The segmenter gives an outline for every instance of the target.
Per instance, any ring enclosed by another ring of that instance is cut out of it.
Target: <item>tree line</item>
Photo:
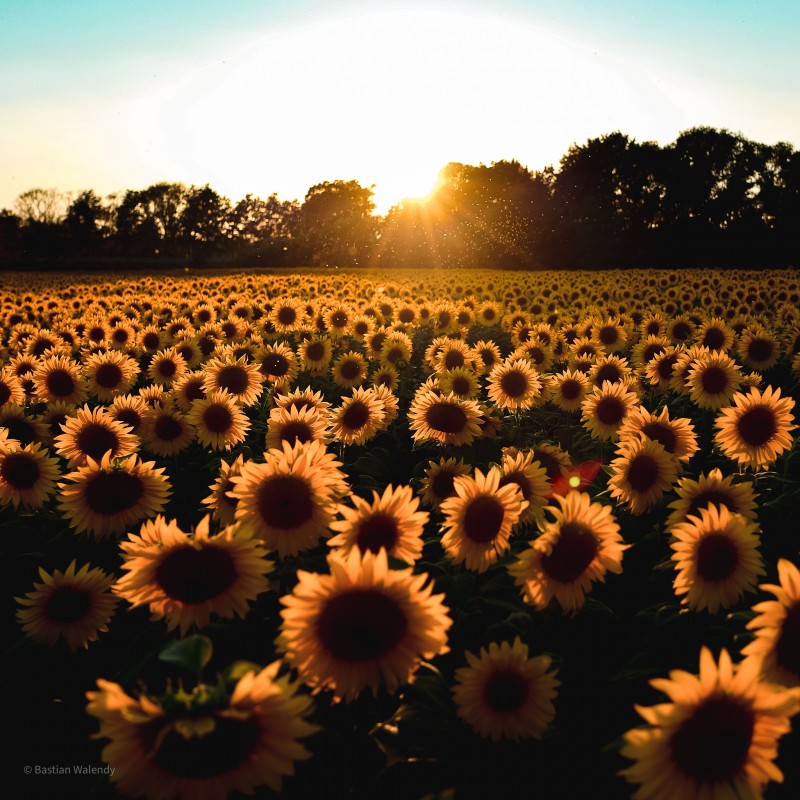
[[[100,198],[92,189],[67,197],[51,189],[32,189],[20,195],[13,210],[0,210],[0,264],[7,266],[77,264],[107,267],[125,261],[281,266],[362,266],[546,268],[693,267],[779,267],[798,264],[800,252],[800,153],[787,143],[763,145],[726,130],[698,127],[682,132],[674,142],[664,147],[616,132],[571,146],[558,165],[533,172],[516,161],[499,161],[487,166],[450,163],[441,170],[436,190],[425,201],[403,200],[382,216],[376,215],[372,189],[352,180],[327,181],[311,187],[302,202],[281,200],[274,194],[265,199],[249,194],[235,204],[208,185],[199,187],[165,182]]]

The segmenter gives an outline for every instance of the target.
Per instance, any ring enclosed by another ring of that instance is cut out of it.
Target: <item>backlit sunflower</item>
[[[154,462],[140,462],[135,455],[124,459],[112,459],[107,453],[99,463],[89,458],[87,464],[66,475],[60,483],[59,511],[77,533],[88,532],[100,539],[122,534],[135,524],[162,511],[171,492],[171,487],[162,468],[156,468]]]
[[[675,457],[678,461],[687,462],[698,451],[697,437],[694,431],[694,427],[690,420],[686,418],[670,419],[668,406],[664,406],[659,414],[653,414],[643,407],[639,406],[632,410],[618,431],[620,444],[635,436],[642,436],[659,442],[669,454]]]
[[[316,441],[305,445],[298,443],[292,448],[285,442],[283,453],[275,450],[269,452],[266,464],[249,461],[242,466],[240,475],[231,477],[234,487],[231,493],[238,500],[235,516],[236,520],[251,525],[257,536],[263,540],[270,551],[276,551],[280,558],[296,555],[315,546],[326,533],[335,513],[338,494],[335,490],[336,472],[340,482],[339,461],[316,462],[314,446],[325,446]]]
[[[229,449],[245,439],[251,423],[231,394],[225,390],[218,390],[210,393],[206,398],[193,401],[191,409],[186,417],[186,422],[194,427],[198,441],[205,446],[215,450]]]
[[[681,602],[694,610],[708,609],[709,613],[716,613],[720,607],[728,608],[739,602],[745,592],[754,591],[758,577],[765,574],[763,563],[758,551],[760,543],[757,524],[723,507],[712,504],[669,529],[675,541],[670,545],[675,552],[672,557],[678,574],[673,583],[676,595],[681,596]]]
[[[170,347],[156,353],[152,358],[147,371],[149,378],[157,385],[168,388],[187,371],[187,365],[185,360],[174,347]]]
[[[621,772],[629,782],[641,785],[633,796],[639,800],[724,800],[728,798],[762,798],[764,789],[770,780],[781,782],[784,776],[775,764],[779,738],[790,730],[790,719],[800,707],[796,693],[759,681],[757,660],[749,659],[734,666],[726,650],[721,650],[718,665],[709,650],[703,646],[700,653],[699,676],[692,675],[682,670],[671,670],[669,679],[652,679],[651,685],[668,696],[671,702],[648,707],[634,706],[648,726],[630,730],[624,736],[625,744],[620,753],[636,763]]]
[[[668,505],[672,510],[666,522],[667,528],[685,520],[689,515],[695,515],[701,509],[713,504],[727,508],[731,512],[739,514],[753,522],[756,518],[756,496],[751,482],[747,480],[735,481],[735,475],[724,477],[720,469],[715,468],[707,474],[701,473],[696,480],[686,477],[680,479],[675,489],[678,499]]]
[[[557,695],[557,669],[551,669],[552,660],[547,656],[529,657],[527,648],[518,636],[512,645],[491,643],[488,648],[481,648],[479,657],[466,651],[467,666],[456,669],[453,693],[459,717],[481,736],[496,742],[502,739],[516,741],[527,738],[539,739],[555,717],[553,701]]]
[[[274,397],[274,407],[280,408],[290,409],[294,407],[300,410],[304,408],[313,408],[317,409],[321,412],[327,411],[330,407],[330,403],[325,400],[321,392],[314,392],[308,385],[305,389],[296,389],[287,393],[277,393]]]
[[[295,405],[288,408],[275,407],[271,410],[268,421],[268,427],[266,437],[266,450],[281,448],[284,441],[293,446],[298,441],[302,443],[313,441],[327,442],[330,438],[329,425],[329,418],[327,412],[311,406],[299,409]]]
[[[349,351],[337,357],[332,366],[331,371],[334,383],[339,386],[346,389],[360,386],[366,378],[367,374],[367,363],[363,356],[359,353],[354,351]]]
[[[756,470],[769,468],[782,453],[792,447],[793,439],[791,433],[796,427],[792,412],[795,402],[791,397],[781,397],[781,390],[768,386],[762,394],[758,388],[752,386],[748,393],[737,393],[733,398],[733,405],[721,411],[715,423],[716,430],[715,441],[726,456],[744,467]]]
[[[330,363],[332,352],[332,346],[330,340],[326,337],[312,337],[300,343],[298,352],[302,360],[303,369],[314,374],[321,374],[327,371]]]
[[[249,406],[256,402],[263,392],[262,382],[264,378],[258,364],[248,364],[246,358],[243,356],[237,359],[230,357],[224,359],[214,358],[207,362],[204,366],[205,377],[204,388],[207,394],[219,389],[225,389],[233,395],[238,403],[244,406]]]
[[[91,410],[88,405],[76,411],[75,416],[68,418],[62,426],[63,433],[56,437],[54,444],[59,455],[68,460],[70,466],[80,466],[86,463],[89,458],[99,462],[107,452],[113,457],[125,457],[135,452],[139,445],[139,439],[128,426],[115,419],[102,406]]]
[[[396,390],[400,384],[399,374],[396,368],[390,365],[380,365],[371,376],[371,382],[374,387],[384,386],[392,391]]]
[[[447,632],[452,624],[441,594],[435,595],[427,574],[414,575],[412,570],[389,570],[385,551],[362,553],[354,547],[347,557],[336,553],[329,554],[330,575],[297,571],[298,582],[291,593],[281,597],[283,619],[278,645],[304,682],[317,691],[328,689],[338,698],[351,702],[367,687],[376,695],[380,686],[384,686],[390,694],[411,680],[421,661],[448,652]]]
[[[248,603],[270,588],[267,576],[273,569],[273,564],[265,558],[266,551],[248,526],[237,524],[226,527],[216,534],[210,534],[209,516],[204,517],[191,534],[181,531],[176,521],[168,521],[160,515],[153,520],[144,522],[138,535],[130,534],[127,540],[120,543],[124,561],[121,568],[126,572],[113,587],[114,593],[134,606],[148,605],[151,612],[151,620],[165,619],[168,631],[178,627],[182,637],[192,625],[201,628],[207,626],[212,614],[221,618],[244,617],[249,609]]]
[[[25,393],[21,381],[13,371],[7,367],[3,367],[0,371],[0,407],[10,403],[21,405],[25,403]]]
[[[474,345],[472,349],[472,359],[473,369],[481,374],[490,372],[498,364],[502,362],[502,355],[500,349],[494,341],[488,340],[481,340]]]
[[[749,369],[760,372],[764,372],[776,364],[780,355],[780,346],[777,338],[761,325],[756,325],[745,329],[736,345],[736,351],[742,361]]]
[[[379,358],[382,365],[389,365],[394,366],[410,362],[412,351],[412,340],[408,335],[400,331],[393,330],[387,333],[386,337],[381,346],[381,350]]]
[[[470,466],[464,463],[463,459],[450,458],[435,461],[429,461],[422,484],[420,494],[423,503],[429,507],[438,508],[443,501],[449,497],[455,496],[455,479],[460,476],[469,474],[471,470]]]
[[[188,422],[188,417],[170,404],[157,404],[145,412],[139,430],[143,448],[152,453],[162,456],[172,456],[184,450],[195,439],[195,428]]]
[[[271,384],[278,390],[288,388],[298,371],[297,359],[294,352],[290,346],[282,341],[277,343],[260,347],[254,355],[254,362],[266,381]]]
[[[509,549],[509,538],[515,525],[528,505],[517,482],[511,481],[500,487],[502,472],[496,467],[492,467],[485,476],[480,470],[476,470],[474,477],[466,476],[457,477],[454,482],[455,495],[443,501],[439,508],[445,518],[442,525],[442,545],[448,555],[456,564],[464,562],[467,569],[484,572],[504,553]]]
[[[728,326],[724,320],[718,317],[703,321],[696,333],[695,339],[696,343],[707,348],[712,351],[727,351],[732,347],[734,339],[734,333]]]
[[[111,350],[105,353],[97,353],[89,356],[84,365],[84,373],[90,392],[102,402],[111,402],[115,397],[127,394],[135,383],[140,371],[138,363],[123,352],[116,350]]]
[[[571,412],[579,410],[589,391],[590,387],[589,380],[585,374],[579,371],[567,369],[554,376],[552,388],[552,402],[565,411]]]
[[[513,360],[509,359],[494,367],[489,374],[488,385],[488,398],[499,408],[512,411],[521,411],[531,407],[536,396],[542,390],[542,383],[533,367],[526,361],[522,359]]]
[[[219,475],[211,487],[211,494],[202,500],[203,504],[211,509],[213,513],[213,519],[219,521],[223,527],[234,523],[238,499],[230,494],[234,487],[232,478],[240,474],[244,461],[244,456],[240,453],[232,463],[221,460],[220,464]]]
[[[99,719],[101,729],[93,737],[111,740],[102,750],[102,759],[113,767],[111,779],[123,794],[131,797],[174,798],[181,800],[227,800],[234,792],[252,795],[258,786],[267,786],[276,793],[281,793],[284,777],[294,774],[295,762],[311,757],[299,740],[316,732],[317,727],[305,721],[313,705],[308,695],[297,694],[298,682],[292,683],[288,675],[277,677],[282,664],[277,661],[259,672],[251,671],[241,677],[223,703],[216,688],[200,684],[181,698],[153,699],[142,693],[137,699],[130,696],[118,684],[103,680],[97,682],[98,690],[87,692],[89,714]]]
[[[713,352],[697,359],[689,371],[686,379],[690,397],[699,408],[716,409],[729,405],[733,396],[741,383],[741,370],[727,354],[718,352]]]
[[[470,368],[460,367],[452,370],[445,371],[437,376],[438,383],[442,393],[446,395],[452,393],[462,399],[468,399],[476,397],[480,389],[480,384],[477,376]]]
[[[551,488],[545,469],[536,460],[532,451],[524,452],[504,452],[500,467],[502,474],[499,483],[500,487],[513,483],[519,487],[523,499],[529,504],[520,516],[519,523],[526,524],[541,518],[543,514]]]
[[[128,426],[134,434],[138,431],[145,413],[148,409],[148,405],[145,399],[139,396],[133,395],[122,395],[115,398],[111,405],[108,407],[108,411],[112,418]]]
[[[12,504],[15,509],[20,505],[27,508],[41,508],[51,497],[56,487],[56,482],[60,476],[60,472],[57,459],[49,456],[49,452],[38,443],[32,443],[23,447],[10,440],[0,443],[0,505]]]
[[[656,387],[663,392],[667,392],[671,386],[671,380],[681,352],[674,347],[670,346],[662,352],[658,354],[648,361],[644,368],[644,376],[647,382],[652,386]]]
[[[269,314],[269,318],[278,333],[288,333],[300,330],[303,328],[305,314],[299,301],[284,297],[278,302]]]
[[[610,507],[593,502],[588,494],[572,491],[563,496],[555,496],[559,506],[548,508],[556,520],[542,524],[542,534],[530,544],[508,568],[517,585],[521,586],[524,600],[538,609],[545,609],[554,597],[564,612],[576,613],[583,605],[594,581],[604,582],[606,572],[621,574],[623,553],[630,546],[624,544]]]
[[[615,355],[605,355],[596,360],[594,364],[588,372],[588,377],[591,383],[596,386],[602,386],[605,381],[612,383],[617,383],[622,382],[632,373],[626,359]]]
[[[62,637],[72,651],[88,647],[89,643],[97,640],[100,633],[108,630],[108,623],[113,615],[117,601],[109,590],[114,578],[98,568],[92,568],[87,564],[77,570],[74,559],[63,573],[56,569],[51,576],[44,569],[38,568],[42,583],[34,583],[34,591],[15,599],[22,608],[17,611],[17,618],[26,634],[36,641],[52,646]]]
[[[610,464],[611,474],[608,484],[612,497],[625,504],[629,511],[635,515],[643,514],[659,501],[665,492],[669,490],[677,477],[678,462],[669,454],[660,442],[647,438],[629,438],[617,448],[618,455]]]
[[[33,373],[32,378],[38,398],[44,402],[50,402],[61,401],[72,404],[82,403],[87,397],[86,385],[79,366],[67,356],[59,356],[53,355],[42,360]]]
[[[628,389],[625,383],[612,384],[607,382],[600,387],[595,387],[587,396],[581,405],[583,425],[594,439],[615,441],[618,437],[618,431],[628,415],[638,404],[639,400],[636,394]]]
[[[378,399],[373,389],[358,388],[353,390],[351,396],[344,398],[341,406],[330,411],[331,429],[332,436],[335,440],[347,445],[352,444],[361,445],[373,438],[381,428],[385,419],[384,405]]]
[[[436,440],[445,444],[458,446],[468,444],[481,435],[480,423],[483,415],[475,400],[463,400],[454,395],[441,396],[431,391],[418,391],[415,395],[408,412],[409,426],[415,441]]]
[[[381,495],[374,491],[372,501],[368,502],[353,494],[351,498],[354,508],[340,504],[336,511],[343,518],[330,523],[330,529],[337,534],[327,541],[330,548],[339,548],[346,556],[354,547],[363,552],[369,551],[376,553],[382,548],[392,557],[409,564],[415,563],[421,555],[423,546],[422,534],[429,517],[427,512],[418,510],[419,499],[414,497],[410,486],[399,486],[394,488],[389,484]]]
[[[746,625],[755,632],[755,639],[742,650],[742,655],[759,660],[761,667],[761,672],[766,679],[789,687],[800,686],[800,572],[795,565],[785,559],[779,559],[778,566],[779,585],[765,584],[758,587],[774,595],[776,599],[757,603],[752,609],[759,614]]]

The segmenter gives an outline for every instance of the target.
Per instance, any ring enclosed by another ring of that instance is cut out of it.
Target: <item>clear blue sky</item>
[[[369,2],[217,0],[0,0],[0,207],[11,207],[20,191],[39,186],[71,191],[92,187],[102,194],[166,180],[211,185],[235,200],[248,192],[301,198],[312,182],[352,177],[375,186],[379,206],[430,188],[437,170],[451,159],[476,163],[514,157],[535,170],[557,161],[571,143],[616,130],[665,144],[691,125],[723,126],[760,141],[800,143],[800,2],[739,0],[604,2],[584,0]]]

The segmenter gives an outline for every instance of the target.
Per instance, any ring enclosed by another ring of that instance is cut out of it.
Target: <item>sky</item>
[[[475,164],[514,158],[534,171],[558,163],[571,144],[619,130],[638,140],[669,144],[683,130],[700,125],[726,128],[760,142],[800,144],[800,4],[794,0],[604,0],[408,0],[404,2],[299,0],[0,0],[0,207],[13,209],[16,196],[30,188],[54,188],[67,193],[93,189],[102,196],[165,181],[211,186],[235,202],[246,194],[302,200],[310,186],[327,180],[354,179],[373,187],[379,212],[406,196],[423,196],[433,188],[439,168],[452,161]]]

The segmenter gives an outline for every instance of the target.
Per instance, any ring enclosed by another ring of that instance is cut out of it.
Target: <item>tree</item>
[[[286,263],[292,261],[294,256],[294,237],[298,222],[300,206],[297,201],[282,201],[274,194],[264,200],[249,193],[235,205],[229,216],[230,235],[239,256],[270,264]]]
[[[64,222],[71,251],[78,255],[100,255],[103,251],[104,239],[109,233],[110,211],[104,205],[100,197],[92,190],[85,190],[77,195],[68,206]]]
[[[65,196],[55,189],[33,188],[19,195],[15,204],[17,214],[21,220],[22,225],[36,224],[55,225],[63,219],[64,213]]]
[[[142,190],[127,190],[117,210],[117,233],[123,253],[137,255],[177,255],[179,251],[181,226],[180,219],[185,203],[186,189],[183,184],[161,182]]]
[[[192,186],[185,194],[183,207],[179,215],[180,237],[186,252],[190,257],[203,259],[213,253],[227,237],[231,207],[230,201],[217,193],[207,184],[201,187]]]

